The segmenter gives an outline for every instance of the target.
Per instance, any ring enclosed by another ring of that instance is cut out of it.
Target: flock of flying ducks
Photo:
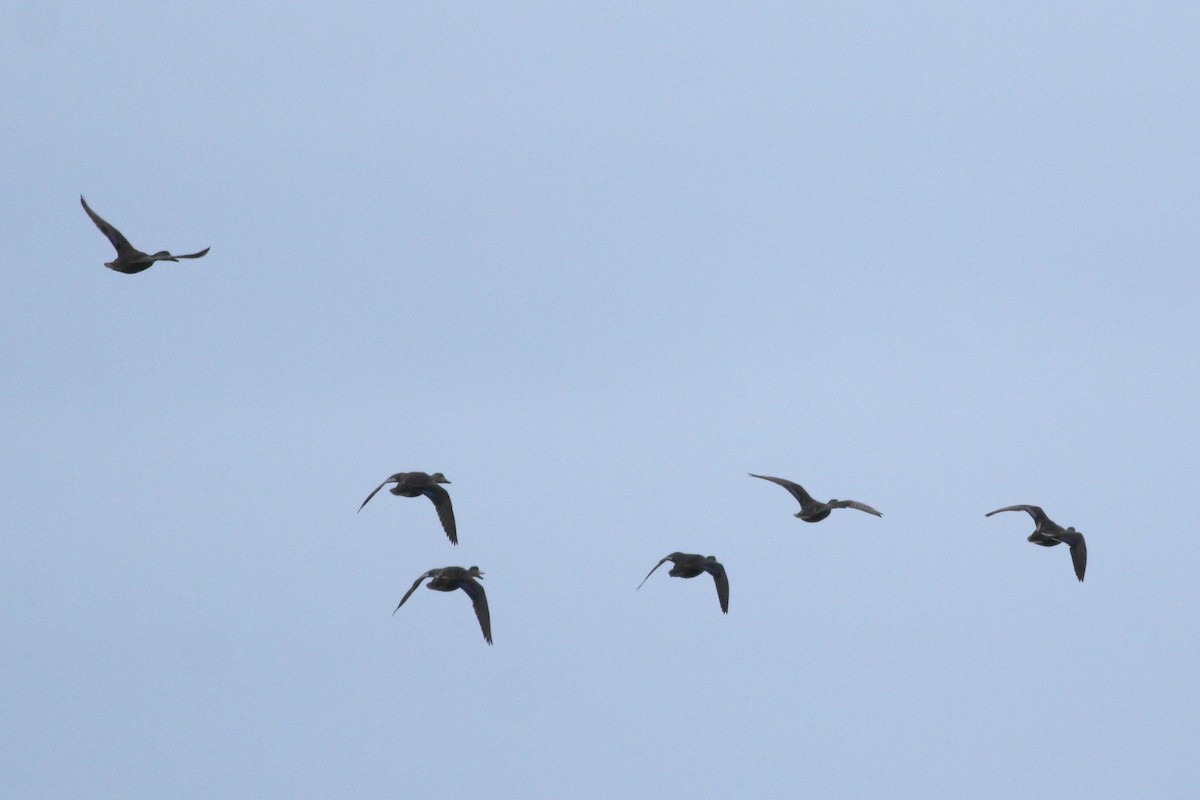
[[[485,590],[479,581],[485,574],[477,567],[448,566],[428,570],[417,578],[402,598],[393,613],[399,610],[423,581],[429,579],[426,589],[449,592],[460,589],[470,598],[485,640],[492,644],[490,616]],[[433,503],[448,539],[454,546],[458,544],[452,505],[449,494],[441,485],[450,483],[442,473],[407,472],[393,474],[373,490],[359,507],[359,512],[386,484],[395,483],[389,490],[394,495],[408,497],[426,496]],[[1083,535],[1072,527],[1065,529],[1053,522],[1040,507],[1029,505],[1013,505],[989,512],[986,516],[1006,511],[1026,511],[1037,525],[1027,541],[1047,547],[1068,543],[1075,572],[1079,581],[1083,581],[1086,568],[1087,552]],[[670,560],[673,565],[668,574],[672,577],[693,578],[705,573],[713,577],[721,611],[728,614],[729,584],[725,568],[714,556],[674,552],[660,559],[636,588],[640,588],[659,567]],[[817,501],[800,485],[787,479],[749,473],[753,477],[773,482],[783,487],[799,502],[801,509],[793,515],[806,522],[815,523],[828,517],[833,509],[853,508],[882,518],[882,513],[859,501],[832,499],[826,502]]]
[[[485,574],[477,567],[448,566],[429,570],[418,577],[401,599],[393,613],[399,610],[423,581],[427,580],[426,589],[444,592],[461,590],[470,598],[484,637],[489,645],[493,642],[486,593],[478,581]],[[433,504],[446,536],[453,545],[459,544],[450,494],[441,486],[450,483],[442,473],[405,472],[393,474],[372,491],[359,507],[359,511],[382,489],[390,483],[395,484],[389,490],[393,495],[405,497],[426,496]],[[1087,548],[1083,534],[1072,527],[1064,528],[1053,522],[1039,506],[1021,504],[1004,507],[987,513],[987,517],[1006,511],[1025,511],[1035,521],[1035,530],[1028,537],[1029,542],[1046,547],[1067,543],[1077,579],[1083,582],[1087,560]],[[191,254],[174,255],[165,250],[150,254],[137,250],[117,229],[94,212],[81,194],[82,207],[96,226],[109,240],[117,252],[117,257],[104,265],[118,272],[133,274],[146,270],[156,262],[200,258],[209,252],[210,247]],[[728,614],[729,584],[724,566],[713,556],[674,552],[663,558],[651,569],[637,589],[664,563],[671,561],[673,565],[668,574],[672,577],[693,578],[705,573],[713,577],[721,610]],[[827,518],[834,509],[851,508],[879,517],[883,513],[859,501],[831,499],[825,502],[817,501],[799,484],[782,478],[748,473],[753,477],[772,482],[786,489],[800,505],[800,510],[793,515],[806,522],[815,523]]]

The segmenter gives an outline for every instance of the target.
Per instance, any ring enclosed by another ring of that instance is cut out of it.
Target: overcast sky
[[[0,228],[7,250],[0,319],[0,508],[0,795],[35,798],[395,797],[606,798],[1196,797],[1200,780],[1196,522],[1200,338],[1200,8],[1193,3],[647,3],[566,4],[38,2],[15,0],[0,9]],[[450,564],[483,568],[496,645],[486,646],[465,595],[418,590],[394,617],[396,602],[422,571]],[[461,546],[448,544],[429,502],[382,493],[357,515],[358,503],[387,475],[411,470],[446,473]],[[114,250],[78,206],[80,193],[140,249],[211,253],[130,276],[104,269]],[[1088,579],[1076,582],[1066,548],[1029,545],[1029,516],[986,511],[1029,502],[1088,536]],[[711,579],[641,578],[672,550],[717,555],[730,575],[730,614],[721,615]],[[785,491],[746,472],[790,477],[819,497],[862,500],[885,516],[842,510],[810,526]]]

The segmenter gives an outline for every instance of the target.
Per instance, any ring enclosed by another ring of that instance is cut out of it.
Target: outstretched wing
[[[119,256],[139,253],[118,230],[92,210],[81,195],[80,200],[84,209],[98,229],[107,237],[116,250]]]
[[[659,561],[650,571],[636,589],[640,589],[642,585],[646,582],[652,573],[658,569],[661,565],[671,559],[670,554]]]
[[[395,482],[398,480],[395,474],[384,481],[370,493],[360,506],[359,511],[374,497],[377,492],[390,482]]]
[[[1000,512],[1011,511],[1025,511],[1031,516],[1038,525],[1047,520],[1047,517],[1041,508],[1033,505],[1013,505],[988,512],[985,516],[989,517]]]
[[[493,644],[490,623],[490,615],[485,591],[481,584],[471,578],[465,578],[459,582],[459,587],[470,597],[484,637],[488,644]]]
[[[209,252],[210,248],[206,247],[201,251],[191,254],[175,254],[173,257],[177,259],[192,259],[201,257],[205,255]]]
[[[456,526],[452,504],[448,491],[435,484],[429,487],[421,489],[421,493],[432,501],[444,530],[451,543],[457,546]]]
[[[799,502],[802,507],[815,504],[817,503],[807,492],[803,487],[796,483],[782,478],[753,474],[755,473],[747,473],[751,476],[775,483],[783,487]]]
[[[435,575],[440,570],[430,570],[421,575],[412,585],[408,591],[404,595],[396,608],[393,612],[393,616],[418,587],[422,581]]]
[[[703,565],[703,569],[711,574],[714,579],[721,608],[724,613],[728,614],[729,586],[727,576],[723,565],[718,562],[709,560]]]
[[[1076,531],[1066,531],[1053,534],[1053,538],[1068,544],[1070,548],[1070,552],[1075,573],[1079,581],[1083,582],[1087,563],[1087,551],[1086,542],[1083,535]]]
[[[845,500],[829,504],[834,507],[839,508],[850,508],[859,510],[879,517],[883,517],[882,513],[867,505],[856,501]]]

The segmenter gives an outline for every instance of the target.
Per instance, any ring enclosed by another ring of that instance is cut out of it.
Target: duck
[[[152,254],[148,254],[134,248],[117,229],[93,211],[81,194],[80,201],[85,211],[99,230],[106,236],[117,251],[117,257],[112,261],[104,263],[107,268],[126,274],[133,274],[146,270],[158,261],[174,261],[199,258],[207,254],[211,248],[206,247],[202,250],[191,254],[174,255],[165,250]]]
[[[650,571],[636,589],[640,589],[657,568],[667,561],[671,561],[674,567],[668,572],[671,577],[692,578],[706,572],[713,576],[722,613],[728,614],[729,584],[724,566],[713,555],[706,556],[678,552],[674,552],[661,559]]]
[[[828,517],[833,509],[842,508],[853,508],[879,517],[883,516],[881,512],[863,503],[857,501],[832,499],[823,503],[816,500],[800,485],[789,480],[776,477],[747,473],[751,476],[775,483],[783,487],[800,503],[801,510],[793,515],[806,522],[813,523],[821,521]]]
[[[986,518],[1005,511],[1025,511],[1032,517],[1036,524],[1035,531],[1028,536],[1027,541],[1046,547],[1051,547],[1063,543],[1068,543],[1073,566],[1078,581],[1083,582],[1087,564],[1087,547],[1083,534],[1072,527],[1064,528],[1052,521],[1045,513],[1041,507],[1021,504],[1001,508],[985,514]]]
[[[377,492],[389,483],[396,483],[389,491],[394,495],[408,497],[424,496],[430,499],[436,510],[440,521],[448,539],[454,545],[458,545],[454,513],[449,493],[439,484],[451,484],[440,471],[432,474],[422,472],[405,472],[393,474],[385,480],[369,494],[360,506],[359,511],[374,497]]]
[[[423,580],[431,579],[426,588],[437,591],[450,592],[459,589],[463,590],[470,598],[484,638],[489,645],[493,645],[488,605],[485,591],[476,579],[482,579],[484,574],[477,565],[466,568],[458,566],[429,569],[416,580],[402,598],[394,611],[393,615],[399,610],[418,587]]]

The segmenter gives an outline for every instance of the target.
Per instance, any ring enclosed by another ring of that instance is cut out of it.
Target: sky
[[[0,232],[8,246],[0,312],[0,508],[0,795],[37,798],[410,797],[457,791],[484,798],[1194,797],[1200,785],[1195,498],[1200,437],[1200,148],[1200,9],[1194,3],[381,3],[12,2],[0,6]],[[486,646],[464,593],[418,592],[391,613],[418,574],[448,564],[483,568],[496,644]],[[461,545],[449,545],[427,500],[365,495],[392,472],[445,472]],[[126,276],[103,268],[114,251],[78,205],[80,195],[142,250],[211,253]],[[984,513],[1024,502],[1088,536],[1088,579],[1075,581],[1066,547],[1033,547],[1027,515]],[[721,615],[710,579],[641,578],[666,553],[715,554],[730,576],[730,614]],[[845,509],[807,525],[786,492],[747,473],[789,477],[816,495],[868,502],[883,518]]]

